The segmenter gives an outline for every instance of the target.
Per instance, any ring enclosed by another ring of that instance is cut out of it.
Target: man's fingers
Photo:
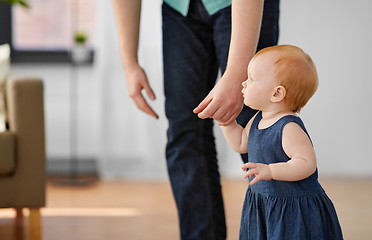
[[[217,121],[220,122],[224,122],[228,119],[230,115],[229,111],[225,110],[224,110],[221,108],[219,108],[211,117]]]
[[[212,99],[205,98],[193,111],[196,115],[197,114],[203,111],[209,104],[212,100]]]
[[[214,114],[220,109],[218,107],[215,103],[214,105],[214,101],[213,100],[209,102],[208,106],[206,106],[204,110],[201,111],[198,115],[199,118],[204,119],[209,118],[213,118]]]
[[[237,115],[233,115],[230,117],[231,118],[227,120],[224,124],[227,125],[231,124],[237,117]]]
[[[146,105],[145,109],[143,111],[156,119],[160,118],[158,116],[149,105]]]
[[[234,115],[227,114],[225,115],[224,115],[220,121],[218,121],[220,126],[226,126],[230,124],[235,120],[238,115],[239,114],[232,114]]]
[[[233,121],[235,120],[239,113],[240,112],[234,112],[236,111],[232,108],[226,108],[226,106],[222,106],[218,104],[216,100],[211,100],[207,106],[205,106],[205,102],[202,102],[195,110],[194,108],[194,113],[198,113],[199,111],[198,117],[202,119],[208,118],[212,118],[218,122],[221,126],[225,126],[229,124]],[[204,109],[200,111],[199,110],[203,107],[204,107]]]
[[[145,88],[146,93],[148,97],[152,100],[155,100],[156,98],[155,94],[154,93],[149,85],[148,84]]]
[[[152,109],[148,104],[144,98],[143,98],[142,94],[136,95],[133,99],[134,102],[137,107],[137,108],[150,115],[157,119],[158,119],[158,116]]]

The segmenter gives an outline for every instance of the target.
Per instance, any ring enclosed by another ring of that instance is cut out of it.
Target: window
[[[31,6],[29,9],[19,6],[10,7],[0,2],[0,29],[4,29],[0,35],[0,43],[9,42],[12,48],[12,61],[19,62],[65,62],[69,61],[69,52],[74,43],[73,39],[76,33],[84,33],[87,37],[87,45],[93,54],[94,41],[93,43],[96,11],[96,0],[27,0],[28,4]],[[93,56],[91,53],[91,61]]]

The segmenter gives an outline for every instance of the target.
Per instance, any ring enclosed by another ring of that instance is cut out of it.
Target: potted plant
[[[72,60],[73,62],[78,64],[87,62],[89,59],[89,50],[86,44],[87,39],[87,35],[83,32],[76,32],[74,35],[74,44],[72,48],[71,54]]]
[[[24,7],[29,8],[30,8],[30,7],[26,1],[20,0],[0,0],[0,2],[9,3],[7,4],[13,5],[18,4]]]

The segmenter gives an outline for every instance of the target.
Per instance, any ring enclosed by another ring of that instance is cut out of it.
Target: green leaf
[[[26,8],[30,8],[30,6],[26,1],[20,0],[17,2],[22,6]]]
[[[30,6],[26,1],[22,0],[0,0],[0,2],[2,2],[6,3],[10,5],[13,5],[18,4],[26,8],[30,8]]]
[[[85,43],[87,39],[87,35],[85,33],[81,32],[76,32],[74,36],[74,40],[76,44],[85,44]]]

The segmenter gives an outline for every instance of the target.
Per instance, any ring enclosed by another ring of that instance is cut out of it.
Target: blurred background
[[[173,205],[169,186],[150,185],[167,182],[165,151],[167,122],[164,112],[161,37],[161,0],[143,0],[139,52],[139,60],[146,72],[157,99],[149,102],[160,117],[158,121],[137,110],[128,96],[125,77],[120,59],[117,33],[114,20],[111,1],[89,0],[29,0],[30,9],[18,5],[0,8],[0,41],[10,42],[12,49],[11,73],[41,76],[44,84],[46,137],[47,141],[47,171],[49,176],[92,175],[103,181],[118,181],[126,184],[109,188],[116,194],[121,191],[120,197],[112,198],[106,207],[114,207],[126,202],[129,195],[134,196],[128,207],[139,199],[161,197],[156,190],[165,192]],[[369,25],[372,21],[372,2],[368,0],[347,1],[295,0],[280,0],[280,31],[279,44],[292,44],[301,47],[311,56],[317,67],[320,83],[318,90],[300,114],[312,138],[317,156],[320,179],[332,179],[327,182],[337,209],[341,214],[341,222],[346,232],[347,239],[368,239],[371,234],[364,220],[356,221],[356,208],[344,207],[348,204],[358,205],[354,200],[363,192],[363,207],[357,212],[369,220],[372,215],[372,190],[371,186],[372,168],[372,157],[370,153],[372,145],[372,111],[368,110],[372,102],[370,92],[372,88],[371,70],[372,66],[372,32]],[[242,180],[241,157],[229,148],[217,124],[215,128],[220,171],[227,187],[236,185],[232,180]],[[48,194],[49,207],[70,205],[76,207],[74,194],[79,192],[90,200],[79,203],[86,208],[86,203],[106,205],[94,199],[97,195],[108,196],[106,190],[98,191],[91,195],[79,188],[56,194],[53,189]],[[238,230],[241,201],[246,187],[246,183],[236,190],[239,194],[233,193],[226,201],[233,204],[226,206],[228,215],[235,211],[236,227]],[[171,215],[164,225],[174,226],[174,235],[168,238],[131,237],[127,239],[177,239],[177,219],[174,205]],[[71,63],[71,54],[77,45],[84,46],[85,52]],[[88,221],[89,225],[76,225],[88,232],[96,224]],[[141,212],[126,212],[121,216],[146,216]],[[146,183],[127,188],[129,182]],[[122,232],[117,231],[117,235],[108,239],[121,239]],[[347,185],[350,179],[357,179],[356,185]],[[46,239],[59,239],[48,232]],[[356,192],[342,192],[345,186]],[[355,238],[361,227],[366,231]],[[160,208],[162,216],[169,208]],[[49,219],[45,226],[50,227],[53,221]],[[150,225],[159,220],[152,214],[153,220]],[[55,204],[54,199],[58,199],[64,204]],[[149,192],[145,185],[149,185],[154,192]],[[75,232],[79,227],[70,226]],[[230,209],[232,205],[237,206],[235,210]],[[48,231],[59,231],[51,227]]]
[[[102,179],[167,179],[164,154],[167,123],[163,106],[161,34],[161,0],[143,0],[142,12],[139,57],[158,99],[150,104],[160,116],[160,120],[154,120],[136,109],[127,95],[125,76],[120,62],[117,35],[114,22],[111,1],[79,0],[74,1],[30,0],[30,10],[18,6],[12,7],[11,31],[14,56],[11,67],[12,72],[38,75],[42,77],[45,85],[45,97],[48,171],[52,173],[67,172],[69,167],[64,162],[71,158],[71,151],[79,158],[79,172],[97,172]],[[372,19],[370,12],[372,4],[369,0],[347,1],[326,1],[282,0],[281,5],[279,44],[296,44],[310,54],[317,66],[320,82],[318,91],[301,113],[316,148],[320,176],[359,177],[368,177],[372,175],[372,163],[370,153],[372,138],[372,111],[368,110],[371,102],[369,94],[372,84],[370,73],[372,52],[372,32],[368,26]],[[228,147],[217,125],[215,128],[221,172],[225,177],[240,177],[240,157]],[[72,40],[76,32],[86,33],[87,39],[86,44],[94,55],[88,63],[72,67],[65,55],[71,50]],[[76,89],[72,97],[71,83]],[[71,99],[75,108],[71,110]],[[72,150],[70,142],[74,141]]]

